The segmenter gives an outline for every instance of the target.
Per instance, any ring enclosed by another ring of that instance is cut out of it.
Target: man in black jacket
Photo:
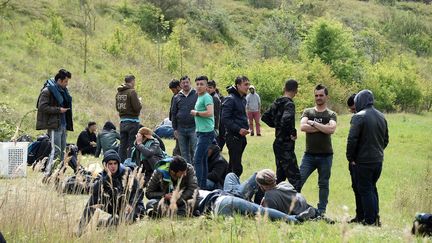
[[[228,163],[225,159],[220,153],[220,148],[216,145],[212,144],[208,149],[208,165],[207,186],[207,190],[222,189],[224,183],[225,177],[228,171]]]
[[[299,193],[301,189],[301,182],[300,173],[295,152],[295,141],[297,137],[297,134],[295,126],[295,106],[293,99],[297,93],[298,87],[297,81],[293,80],[289,80],[285,82],[284,96],[276,99],[269,109],[264,113],[261,120],[271,127],[275,128],[275,139],[273,146],[276,162],[276,172],[277,184],[287,179]]]
[[[352,164],[357,178],[357,187],[361,198],[361,202],[364,214],[364,219],[363,224],[380,226],[379,217],[379,199],[376,185],[381,173],[384,154],[384,150],[388,144],[389,140],[387,122],[383,114],[373,107],[374,100],[373,93],[369,90],[363,90],[356,95],[354,100],[357,113],[351,118],[351,126],[348,137],[346,155],[348,162]]]
[[[169,119],[172,123],[173,118],[172,117],[172,108],[175,96],[181,91],[180,82],[179,80],[174,79],[172,80],[171,80],[169,84],[169,88],[173,94],[173,95],[170,102]],[[175,139],[175,147],[174,147],[172,155],[174,156],[179,155],[181,155],[179,146],[178,139],[177,138],[173,138]]]
[[[246,101],[245,97],[247,94],[250,84],[249,79],[245,76],[240,76],[235,79],[235,85],[227,88],[228,96],[223,99],[221,121],[225,127],[226,131],[226,142],[229,154],[229,171],[234,173],[239,177],[241,176],[243,169],[241,162],[242,162],[242,155],[247,144],[246,135],[249,135],[249,126],[246,111]]]
[[[91,155],[95,155],[97,143],[97,139],[96,134],[97,127],[96,122],[92,121],[88,123],[87,128],[83,131],[82,131],[78,137],[77,142],[77,146],[79,151],[81,151],[81,154],[84,155],[90,154]]]

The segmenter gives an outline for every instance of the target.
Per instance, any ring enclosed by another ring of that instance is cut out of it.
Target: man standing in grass
[[[62,162],[64,158],[64,152],[66,145],[67,131],[73,131],[72,108],[72,98],[69,93],[67,88],[69,79],[71,79],[71,73],[64,69],[60,69],[54,78],[47,80],[39,96],[37,104],[37,115],[36,130],[42,130],[47,129],[51,140],[51,146],[52,150],[44,173],[49,177],[54,158],[59,158]]]
[[[351,125],[347,141],[347,145],[346,156],[348,161],[353,167],[354,172],[357,178],[357,187],[361,200],[362,211],[365,225],[373,225],[380,226],[379,213],[379,199],[376,185],[381,173],[384,154],[384,150],[388,144],[389,140],[387,122],[383,114],[373,107],[374,100],[373,93],[369,90],[363,90],[355,96],[354,100],[356,111],[351,120]]]
[[[228,96],[223,99],[221,121],[225,127],[226,131],[226,142],[229,154],[229,171],[235,173],[239,178],[241,175],[243,170],[242,163],[242,155],[247,144],[246,135],[249,134],[249,127],[246,112],[246,101],[245,97],[247,94],[250,84],[249,79],[245,76],[240,76],[235,79],[235,85],[227,88]]]
[[[127,75],[125,78],[125,83],[117,88],[118,92],[116,95],[116,107],[120,117],[120,138],[119,155],[121,159],[122,164],[127,158],[129,149],[132,147],[135,140],[135,135],[137,134],[140,124],[139,116],[142,107],[141,102],[134,88],[135,86],[135,76],[131,75]]]
[[[211,144],[215,138],[214,125],[214,105],[212,96],[207,93],[207,89],[208,79],[206,76],[198,76],[195,80],[198,97],[194,110],[191,110],[191,114],[195,117],[195,121],[197,137],[197,143],[195,152],[194,163],[199,188],[203,189],[207,189],[208,159],[208,149]]]
[[[301,118],[301,131],[306,132],[306,148],[300,168],[301,180],[303,185],[314,170],[318,170],[319,201],[318,206],[318,213],[322,215],[325,213],[329,194],[329,181],[331,173],[333,154],[331,135],[336,131],[336,122],[337,116],[335,112],[327,108],[328,90],[324,85],[319,84],[315,88],[314,93],[316,106],[314,107],[305,109]]]
[[[249,88],[250,93],[246,96],[247,105],[246,106],[247,114],[249,121],[249,128],[251,132],[250,136],[254,136],[254,120],[255,122],[257,136],[261,136],[260,125],[260,117],[261,117],[260,113],[261,105],[261,101],[260,96],[256,93],[256,89],[252,84]]]
[[[173,94],[172,98],[171,98],[169,114],[169,120],[171,121],[173,120],[172,115],[172,109],[174,98],[180,91],[181,89],[179,80],[174,79],[172,80],[171,80],[169,84],[169,88]],[[181,154],[180,151],[178,140],[177,138],[173,138],[175,139],[175,146],[173,150],[173,156],[179,155]]]

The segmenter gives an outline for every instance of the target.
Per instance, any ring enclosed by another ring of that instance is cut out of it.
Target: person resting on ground
[[[220,153],[220,148],[216,145],[212,144],[208,149],[208,165],[207,186],[206,190],[222,189],[223,187],[224,181],[228,171],[228,163],[225,159]]]
[[[116,131],[116,127],[115,126],[111,121],[107,121],[104,125],[102,130],[97,136],[97,142],[95,156],[96,157],[98,158],[101,152],[105,152],[111,149],[118,151],[120,136],[120,134]]]

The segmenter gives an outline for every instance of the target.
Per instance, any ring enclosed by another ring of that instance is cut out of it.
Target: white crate
[[[15,143],[11,142],[0,142],[0,177],[5,177],[9,178],[14,177],[26,177],[26,171],[28,148],[28,142],[19,142]]]

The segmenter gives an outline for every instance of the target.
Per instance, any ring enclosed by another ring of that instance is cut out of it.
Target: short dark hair
[[[135,80],[135,76],[133,75],[126,75],[125,78],[125,82],[128,83],[129,83]]]
[[[285,91],[297,91],[298,87],[298,82],[296,80],[290,79],[285,82]]]
[[[180,81],[175,79],[174,79],[170,81],[169,86],[170,89],[179,87],[180,85]]]
[[[56,73],[54,80],[55,78],[56,83],[59,80],[64,80],[65,78],[69,78],[69,80],[72,76],[70,72],[64,69],[60,69],[57,74]]]
[[[347,100],[347,106],[350,107],[354,105],[354,99],[356,95],[356,93],[352,94]]]
[[[324,89],[324,92],[326,96],[328,95],[328,91],[327,87],[321,84],[318,84],[315,88],[315,90],[320,90]]]
[[[211,87],[216,88],[216,82],[213,80],[209,80],[208,82],[208,86]]]
[[[249,81],[249,79],[245,76],[239,76],[237,77],[236,77],[235,81],[235,85],[241,84],[242,82]]]
[[[179,156],[174,156],[171,163],[170,164],[169,169],[174,172],[176,173],[180,171],[186,171],[187,169],[187,163],[185,159],[183,157]]]
[[[96,122],[94,121],[89,121],[87,126],[88,128],[94,125],[96,125]]]
[[[203,75],[204,76],[200,76],[196,77],[195,82],[198,81],[206,81],[208,84],[208,77]]]
[[[184,80],[190,80],[190,79],[186,74],[184,77],[183,75],[180,79],[180,83],[181,82]]]

